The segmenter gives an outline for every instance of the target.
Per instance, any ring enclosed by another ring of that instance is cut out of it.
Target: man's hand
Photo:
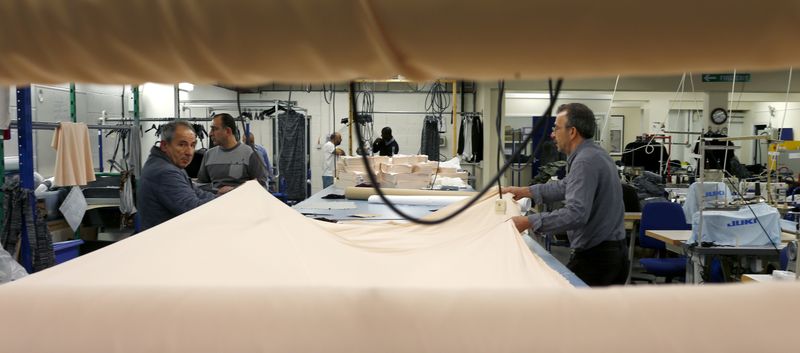
[[[513,221],[515,226],[520,233],[526,230],[528,230],[531,226],[529,219],[525,216],[516,216],[512,218]]]
[[[532,195],[528,187],[502,187],[500,193],[503,194],[509,193],[513,194],[513,199],[518,200],[522,198],[532,198]]]
[[[228,192],[233,190],[235,188],[231,186],[223,186],[217,191],[217,195],[222,195]]]

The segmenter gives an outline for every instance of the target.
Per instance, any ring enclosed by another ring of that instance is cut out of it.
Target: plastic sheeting
[[[736,211],[704,211],[703,216],[702,237],[699,233],[700,212],[696,212],[693,217],[692,224],[692,236],[688,239],[687,244],[698,243],[698,238],[703,242],[712,242],[718,246],[777,246],[781,244],[781,236],[780,215],[776,209],[766,204],[757,204],[743,207]]]
[[[699,182],[694,182],[689,188],[683,207],[684,214],[687,224],[692,224],[693,219],[695,214],[699,211],[702,200],[705,200],[704,208],[716,207],[718,203],[722,202],[724,206],[733,201],[733,196],[727,184],[720,182],[705,182],[702,184]]]
[[[0,284],[23,278],[28,275],[27,271],[4,249],[0,247]]]
[[[800,31],[800,3],[794,0],[762,2],[712,0],[708,1],[678,0],[656,3],[632,0],[521,1],[442,0],[436,1],[349,0],[327,1],[303,0],[127,0],[8,0],[0,2],[0,83],[94,82],[99,83],[174,82],[256,84],[267,82],[326,82],[365,78],[387,78],[399,74],[418,80],[446,77],[465,79],[519,79],[563,76],[567,78],[641,74],[655,74],[740,69],[774,69],[800,65],[800,46],[796,46],[796,36]]]

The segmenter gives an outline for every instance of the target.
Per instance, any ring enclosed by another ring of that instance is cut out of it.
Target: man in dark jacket
[[[160,145],[152,147],[150,154],[142,170],[140,189],[137,196],[141,228],[145,230],[160,224],[214,199],[215,195],[195,187],[184,169],[192,161],[196,144],[196,137],[191,125],[184,121],[174,121],[162,126]],[[223,194],[233,188],[222,188],[217,194]]]
[[[392,156],[399,153],[399,145],[395,140],[392,135],[392,129],[389,127],[384,127],[381,132],[381,137],[375,140],[372,147],[373,153],[379,153],[380,156]]]

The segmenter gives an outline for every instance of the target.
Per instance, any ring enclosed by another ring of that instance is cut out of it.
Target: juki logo
[[[758,223],[756,222],[758,221],[754,218],[755,219],[735,220],[734,220],[728,224],[727,223],[727,227],[731,227],[749,225]]]
[[[706,192],[705,195],[706,197],[723,196],[725,195],[725,191],[721,190],[719,191],[714,191]]]

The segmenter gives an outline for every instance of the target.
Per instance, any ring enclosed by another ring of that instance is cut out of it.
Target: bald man
[[[342,141],[341,133],[335,132],[329,136],[329,141],[322,147],[323,155],[323,169],[322,173],[323,189],[333,184],[334,180],[336,159],[337,156],[341,156],[345,154],[343,150],[337,147]]]

